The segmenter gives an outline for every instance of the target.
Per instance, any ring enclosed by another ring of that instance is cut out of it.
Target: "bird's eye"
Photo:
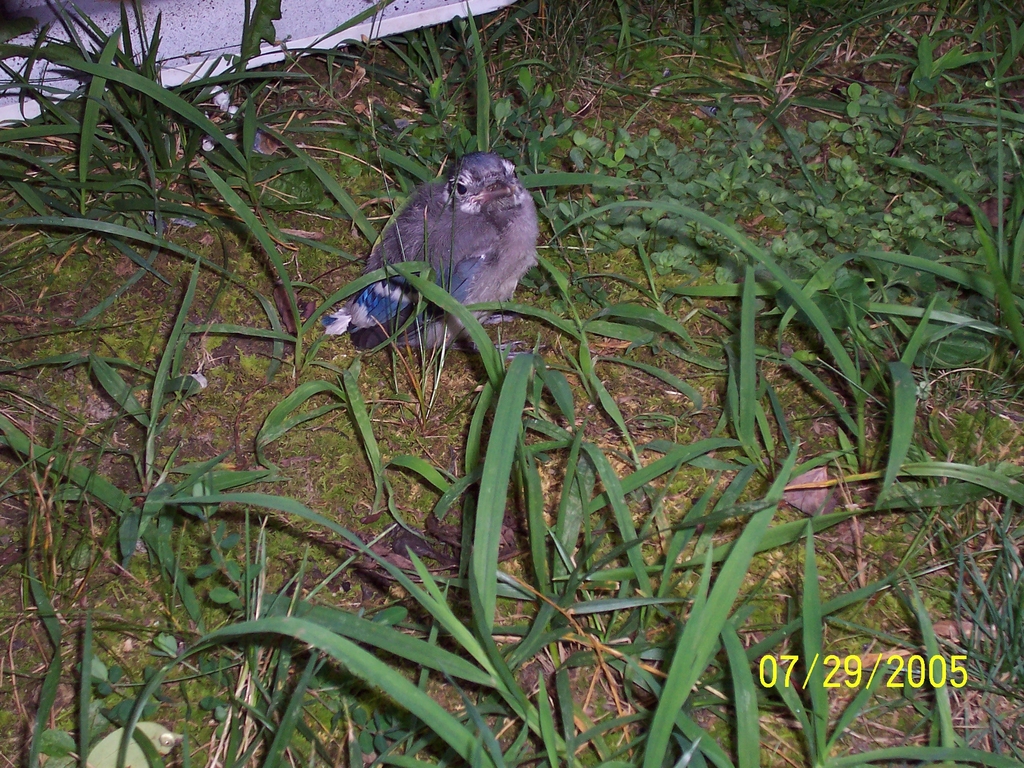
[[[465,195],[467,191],[467,185],[459,181],[456,185],[456,192],[460,195]]]

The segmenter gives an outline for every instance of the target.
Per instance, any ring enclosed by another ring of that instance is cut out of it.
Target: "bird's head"
[[[507,211],[523,206],[529,195],[516,176],[514,164],[492,153],[477,152],[463,156],[448,181],[446,191],[448,197],[462,213],[477,214],[483,211]]]

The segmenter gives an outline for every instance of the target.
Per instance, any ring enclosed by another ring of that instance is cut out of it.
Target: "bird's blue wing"
[[[370,285],[360,293],[352,304],[352,323],[358,327],[391,326],[394,322],[412,302],[410,291],[403,278],[390,278]]]
[[[327,333],[336,335],[348,332],[357,348],[369,348],[381,343],[397,330],[408,318],[413,309],[413,295],[402,277],[394,277],[371,284],[338,311],[322,318]]]
[[[449,274],[438,275],[438,284],[445,289],[458,301],[462,304],[469,304],[478,300],[474,297],[479,292],[477,288],[481,280],[486,280],[486,265],[488,261],[488,253],[481,253],[461,260],[456,264]]]

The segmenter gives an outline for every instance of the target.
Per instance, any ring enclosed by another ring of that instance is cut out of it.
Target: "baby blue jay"
[[[376,270],[389,263],[408,261],[428,261],[436,274],[438,283],[462,304],[509,300],[523,274],[536,263],[537,218],[533,200],[516,176],[514,164],[492,153],[473,153],[463,157],[447,180],[421,185],[385,232],[369,257],[365,272]],[[416,294],[399,275],[370,285],[347,302],[343,308],[323,318],[327,334],[349,333],[356,348],[367,349],[381,344],[406,322],[416,307]],[[400,345],[434,347],[451,344],[465,332],[458,320],[431,307],[395,341]]]

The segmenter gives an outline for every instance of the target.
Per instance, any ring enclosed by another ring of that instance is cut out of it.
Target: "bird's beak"
[[[515,190],[509,185],[502,182],[495,182],[482,192],[477,195],[478,199],[483,203],[488,203],[495,200],[514,195]]]

